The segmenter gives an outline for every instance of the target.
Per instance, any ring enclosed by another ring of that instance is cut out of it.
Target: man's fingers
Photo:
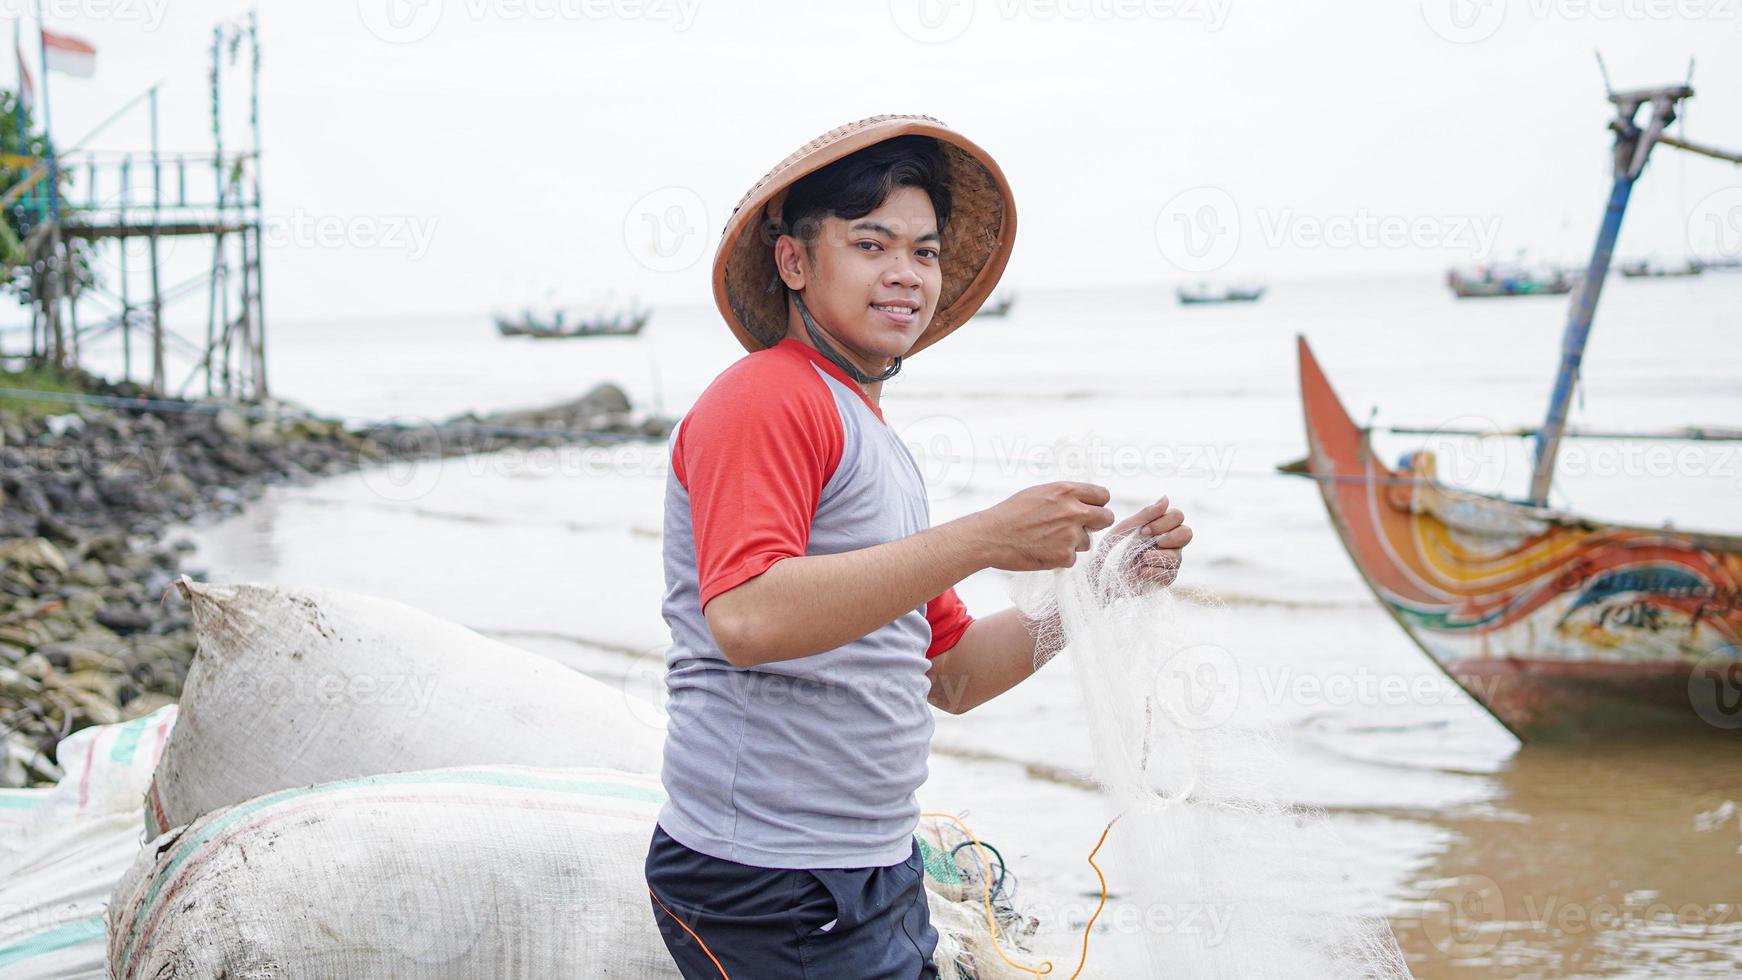
[[[1182,561],[1181,554],[1178,550],[1150,551],[1140,566],[1138,573],[1143,580],[1156,582],[1162,585],[1169,585],[1175,580]]]
[[[1192,529],[1188,525],[1180,524],[1172,529],[1156,536],[1151,547],[1158,550],[1178,550],[1189,544],[1193,537]]]
[[[1082,502],[1097,507],[1106,505],[1110,500],[1110,493],[1105,487],[1090,483],[1066,481],[1062,484]]]
[[[1115,538],[1135,529],[1141,529],[1142,533],[1151,534],[1158,533],[1150,528],[1151,524],[1169,512],[1169,498],[1164,496],[1155,502],[1145,506],[1112,527]]]
[[[1128,527],[1138,529],[1141,533],[1150,534],[1156,533],[1153,529],[1154,525],[1168,513],[1167,500],[1163,499],[1154,503],[1146,506],[1133,514],[1119,525],[1123,529]]]
[[[1162,534],[1181,526],[1184,522],[1183,512],[1176,508],[1165,510],[1151,520],[1144,528],[1145,533],[1156,535]]]
[[[1132,515],[1131,520],[1149,521],[1166,512],[1169,506],[1168,498],[1164,496],[1158,500],[1141,508]]]

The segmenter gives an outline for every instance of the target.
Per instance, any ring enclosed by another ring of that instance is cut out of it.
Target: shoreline
[[[0,788],[51,783],[61,775],[53,756],[60,739],[84,727],[133,719],[177,700],[198,643],[184,601],[171,586],[180,573],[204,582],[206,573],[191,563],[195,545],[177,532],[194,523],[236,514],[274,485],[300,484],[394,462],[465,456],[508,448],[663,439],[674,420],[637,412],[619,388],[603,383],[576,399],[541,408],[456,416],[427,427],[358,423],[325,418],[284,401],[258,407],[217,400],[152,398],[136,383],[113,384],[81,373],[64,378],[71,392],[44,392],[40,399],[0,395]],[[0,389],[18,376],[0,373]]]

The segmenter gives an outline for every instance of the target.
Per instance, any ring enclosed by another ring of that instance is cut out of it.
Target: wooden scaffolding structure
[[[252,403],[268,398],[263,284],[263,215],[261,206],[258,31],[252,11],[241,20],[213,28],[210,73],[212,151],[168,154],[158,146],[158,86],[121,107],[104,126],[146,101],[150,115],[150,149],[143,153],[102,153],[75,148],[0,161],[26,175],[0,195],[0,207],[10,210],[23,228],[28,269],[13,269],[30,310],[29,351],[11,357],[61,368],[83,367],[92,344],[119,335],[123,378],[145,384],[155,396],[218,397]],[[245,57],[250,149],[226,150],[222,87],[226,70]],[[176,283],[164,283],[166,244],[199,241],[209,248],[210,260],[199,274]],[[205,296],[204,336],[187,337],[188,326],[199,327],[197,315],[170,315],[187,299]],[[135,294],[128,250],[143,243],[147,279],[143,296]],[[168,373],[171,350],[191,361],[191,369],[179,379]],[[111,284],[93,273],[100,261],[120,271]],[[144,371],[137,370],[136,341],[144,344]],[[49,125],[44,87],[44,125]]]

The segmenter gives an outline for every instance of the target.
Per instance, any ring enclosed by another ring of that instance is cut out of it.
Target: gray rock
[[[88,560],[81,563],[74,568],[68,577],[69,581],[92,587],[100,587],[109,584],[109,577],[106,568],[102,562],[94,560]]]
[[[11,541],[0,544],[0,562],[28,569],[50,569],[58,576],[67,574],[68,566],[60,550],[46,539],[38,537]]]
[[[130,553],[125,536],[112,532],[103,532],[91,536],[84,543],[81,549],[81,554],[85,559],[107,564],[125,564]]]
[[[250,423],[247,418],[235,410],[224,408],[217,412],[214,419],[217,430],[230,439],[244,441],[248,439],[250,432]]]
[[[171,470],[164,473],[157,481],[158,488],[177,501],[190,502],[198,499],[198,490],[190,480],[180,472],[175,470]]]
[[[97,623],[119,634],[124,635],[145,631],[152,625],[150,617],[132,608],[115,606],[108,606],[97,612],[94,618]]]

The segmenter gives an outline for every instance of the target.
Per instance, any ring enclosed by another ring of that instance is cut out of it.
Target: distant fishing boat
[[[1559,268],[1531,269],[1515,265],[1477,266],[1469,270],[1452,269],[1447,272],[1447,283],[1457,298],[1488,298],[1539,295],[1563,295],[1571,292],[1580,278]]]
[[[1735,694],[1742,671],[1742,536],[1608,523],[1549,509],[1546,503],[1585,344],[1629,196],[1653,145],[1659,142],[1741,164],[1742,157],[1667,136],[1679,102],[1694,94],[1686,85],[1608,94],[1616,108],[1613,189],[1588,269],[1567,320],[1560,367],[1545,423],[1534,431],[1535,460],[1528,498],[1513,500],[1456,489],[1437,482],[1431,452],[1411,453],[1396,471],[1378,460],[1367,431],[1351,420],[1303,337],[1297,343],[1309,457],[1282,469],[1314,477],[1340,540],[1377,599],[1427,655],[1503,725],[1524,741],[1651,728],[1742,731],[1742,699]],[[1682,430],[1637,438],[1736,439],[1742,433]],[[1644,130],[1634,119],[1645,104],[1653,109]]]
[[[524,311],[519,318],[511,318],[498,314],[493,318],[500,336],[523,336],[545,339],[610,336],[637,336],[650,318],[650,311],[645,310],[597,316],[566,324],[564,311],[556,310],[548,321],[540,321],[529,311]]]
[[[1266,291],[1266,287],[1257,285],[1233,285],[1221,287],[1213,287],[1206,283],[1200,283],[1190,287],[1176,287],[1176,296],[1180,305],[1192,305],[1255,302],[1261,299]]]
[[[1006,316],[1010,311],[1016,299],[1016,293],[1008,293],[1000,297],[990,300],[982,306],[973,316],[978,317],[998,318]]]
[[[1647,260],[1639,260],[1634,262],[1624,263],[1619,268],[1621,275],[1627,278],[1656,278],[1687,277],[1700,275],[1704,270],[1704,266],[1697,260],[1689,260],[1680,265],[1666,266]]]

